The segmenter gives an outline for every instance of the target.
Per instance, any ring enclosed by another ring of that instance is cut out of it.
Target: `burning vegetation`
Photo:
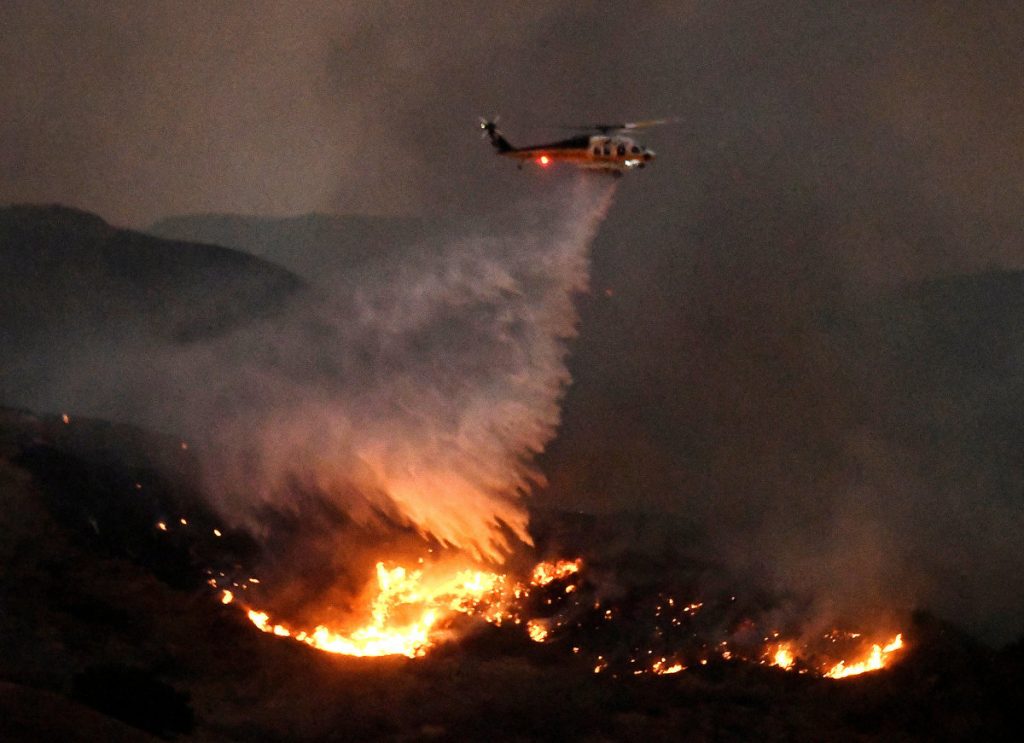
[[[249,620],[261,631],[300,642],[326,652],[360,657],[398,655],[417,659],[444,642],[458,638],[453,626],[455,618],[468,617],[495,627],[511,626],[536,643],[569,646],[573,655],[592,659],[594,672],[616,675],[676,674],[692,666],[726,662],[768,665],[797,673],[839,679],[883,669],[895,662],[904,646],[901,632],[888,639],[867,640],[863,633],[834,630],[812,639],[783,639],[777,630],[761,633],[756,622],[748,618],[733,627],[721,624],[724,606],[660,595],[651,614],[638,611],[644,604],[601,599],[598,587],[588,580],[581,559],[538,562],[525,579],[473,567],[454,568],[444,563],[428,564],[421,558],[415,569],[378,562],[365,599],[367,609],[361,622],[350,628],[333,628],[323,624],[305,630],[271,619],[269,612],[241,604]],[[231,590],[222,589],[221,603],[235,603]],[[701,614],[718,614],[710,624],[703,621]]]

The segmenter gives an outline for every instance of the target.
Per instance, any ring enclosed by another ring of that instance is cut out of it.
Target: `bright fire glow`
[[[540,165],[545,167],[549,165],[551,161],[547,155],[542,155],[538,158],[538,162]]]
[[[868,656],[860,661],[848,664],[842,660],[823,674],[828,678],[839,679],[881,669],[887,666],[891,654],[903,648],[902,634],[897,634],[892,641],[884,646],[877,644],[873,645]]]
[[[681,663],[676,662],[669,665],[665,659],[660,659],[654,663],[651,669],[653,673],[660,675],[668,675],[678,673],[686,669]]]
[[[506,576],[482,570],[464,569],[454,571],[418,569],[411,571],[401,566],[389,568],[382,562],[377,562],[375,594],[369,601],[369,621],[350,632],[337,632],[321,624],[310,631],[299,631],[281,624],[273,624],[265,611],[248,610],[249,620],[262,631],[284,637],[291,637],[323,651],[356,656],[404,655],[408,657],[419,657],[443,638],[446,622],[456,614],[474,615],[499,626],[506,619],[520,620],[508,611],[513,599],[528,595],[530,587],[541,587],[579,572],[582,561],[561,560],[556,562],[542,562],[535,567],[529,585],[509,581]],[[535,641],[543,642],[550,631],[542,623],[527,622],[528,635]]]
[[[548,635],[548,630],[539,620],[530,620],[527,624],[527,632],[531,640],[535,642],[542,643],[545,641]]]
[[[420,558],[415,569],[376,563],[375,578],[364,599],[365,613],[361,624],[345,630],[319,625],[311,630],[300,630],[272,620],[267,612],[244,607],[251,622],[263,632],[294,640],[326,652],[356,656],[403,655],[410,658],[420,657],[451,635],[451,620],[459,614],[473,616],[493,624],[523,624],[528,637],[539,644],[549,641],[562,622],[522,616],[524,598],[555,581],[568,579],[581,572],[582,560],[561,560],[537,563],[527,581],[519,582],[508,576],[448,562],[427,564]],[[874,644],[860,659],[823,662],[813,649],[793,641],[779,641],[777,631],[772,641],[767,637],[760,661],[786,670],[804,673],[815,667],[819,675],[837,680],[886,667],[904,644],[901,633],[885,644]],[[685,659],[663,657],[634,666],[632,674],[670,675],[686,670]],[[824,637],[832,642],[856,640],[861,634],[835,631]],[[741,652],[738,656],[724,642],[720,643],[723,659],[747,660]],[[620,615],[609,608],[599,615],[603,623],[618,621]],[[595,674],[609,669],[609,662],[602,656],[596,656]],[[230,590],[223,589],[221,603],[240,603]],[[681,607],[681,611],[692,616],[702,606],[698,602]],[[668,597],[667,606],[678,611],[675,600]],[[605,608],[598,603],[593,606],[595,612]],[[585,584],[569,583],[577,589]],[[550,593],[545,605],[551,605]],[[704,657],[699,664],[709,663]]]
[[[578,559],[573,561],[567,560],[559,560],[555,562],[541,562],[533,569],[531,580],[532,584],[536,586],[544,586],[555,580],[561,580],[579,572],[582,562]]]
[[[792,667],[795,661],[795,657],[791,647],[788,643],[782,643],[776,649],[772,657],[772,665],[788,670]]]

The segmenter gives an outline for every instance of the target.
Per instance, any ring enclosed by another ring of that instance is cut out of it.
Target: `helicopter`
[[[588,170],[608,173],[615,177],[621,177],[624,172],[643,168],[655,159],[656,153],[623,132],[669,123],[673,119],[661,119],[649,121],[586,125],[563,127],[585,133],[552,143],[519,147],[513,146],[497,128],[496,121],[481,118],[479,124],[483,136],[490,140],[498,155],[518,160],[520,170],[525,162],[533,162],[543,168],[559,162]]]

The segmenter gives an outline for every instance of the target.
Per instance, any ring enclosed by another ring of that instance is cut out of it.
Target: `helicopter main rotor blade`
[[[651,127],[676,122],[677,118],[664,118],[635,122],[625,122],[610,124],[606,123],[578,125],[562,125],[562,128],[581,131],[595,131],[605,134],[617,131],[626,131]]]

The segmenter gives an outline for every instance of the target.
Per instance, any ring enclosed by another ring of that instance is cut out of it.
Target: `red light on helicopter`
[[[540,165],[545,167],[549,165],[551,161],[547,155],[541,155],[537,161]]]

